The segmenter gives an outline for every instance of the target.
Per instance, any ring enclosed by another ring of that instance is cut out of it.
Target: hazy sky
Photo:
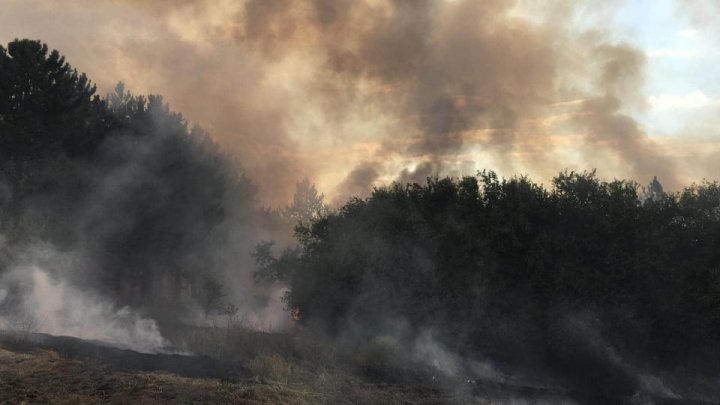
[[[0,42],[6,43],[17,37],[41,39],[67,56],[69,62],[96,82],[102,95],[122,80],[133,93],[161,93],[174,109],[209,131],[230,153],[235,154],[259,186],[266,204],[284,202],[296,181],[307,176],[336,201],[386,182],[416,180],[433,173],[459,175],[490,167],[503,174],[526,173],[543,182],[563,169],[598,169],[600,176],[630,178],[645,184],[656,174],[669,189],[705,178],[718,179],[720,148],[719,113],[720,105],[718,22],[720,8],[714,0],[553,1],[387,0],[275,0],[81,1],[3,0],[0,16]]]

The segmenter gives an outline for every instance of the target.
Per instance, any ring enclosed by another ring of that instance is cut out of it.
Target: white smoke
[[[259,307],[252,308],[243,314],[242,319],[244,326],[248,327],[255,330],[268,332],[285,331],[289,329],[291,325],[291,319],[284,307],[283,298],[288,290],[287,286],[277,286],[269,290],[267,304]]]
[[[61,254],[45,246],[31,249],[21,256],[21,263],[14,265],[0,277],[0,323],[0,329],[21,332],[37,332],[100,341],[141,352],[154,353],[163,351],[168,345],[167,341],[163,338],[155,321],[144,317],[127,307],[118,307],[110,301],[89,289],[80,289],[61,277],[68,270],[61,268],[68,265],[67,255]],[[54,258],[58,268],[53,267],[50,271],[42,265],[50,258]]]
[[[448,350],[441,344],[435,340],[433,334],[428,331],[421,333],[415,342],[414,353],[415,360],[428,365],[445,375],[453,377],[458,375],[461,371],[462,360],[456,355]]]

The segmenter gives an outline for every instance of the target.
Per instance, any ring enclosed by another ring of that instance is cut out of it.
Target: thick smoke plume
[[[101,341],[142,352],[159,352],[167,349],[168,343],[162,336],[156,322],[152,319],[143,316],[136,310],[127,306],[120,307],[110,299],[84,286],[71,284],[67,281],[77,272],[81,260],[76,253],[59,251],[48,244],[33,244],[20,249],[8,246],[4,237],[0,249],[3,253],[3,271],[0,275],[0,329],[23,333],[40,332],[63,336],[72,336],[93,340]]]
[[[51,45],[65,49],[105,90],[121,79],[140,91],[160,92],[192,121],[202,124],[229,152],[239,157],[266,203],[286,203],[296,182],[308,176],[336,202],[351,194],[367,193],[372,186],[408,178],[399,173],[418,172],[417,166],[433,167],[432,173],[459,174],[495,166],[505,173],[526,172],[546,181],[561,169],[600,168],[606,175],[645,181],[655,174],[672,190],[682,181],[710,176],[707,165],[682,169],[665,146],[649,138],[633,115],[643,110],[642,86],[646,62],[644,52],[615,38],[612,22],[613,2],[600,7],[596,3],[552,1],[539,7],[534,2],[505,0],[408,1],[396,0],[369,1],[187,1],[172,3],[130,0],[100,3],[95,14],[80,2],[64,8],[46,3],[30,12],[25,2],[10,2],[7,25],[0,35],[53,38]],[[49,22],[28,28],[12,22],[30,18]],[[99,39],[79,47],[77,38],[91,34]],[[76,22],[59,26],[55,20]]]
[[[10,294],[5,288],[21,285],[26,289],[22,294],[22,301],[14,303],[9,312],[0,316],[0,329],[18,333],[29,333],[40,332],[60,336],[70,336],[104,342],[141,352],[152,353],[162,352],[168,349],[169,343],[163,338],[156,322],[152,319],[143,317],[129,307],[118,307],[106,298],[82,289],[70,286],[64,281],[54,280],[42,269],[35,267],[20,267],[13,272],[3,275],[2,283],[3,287],[0,291],[0,305],[4,305]]]

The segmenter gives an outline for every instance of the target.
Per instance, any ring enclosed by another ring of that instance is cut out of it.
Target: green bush
[[[289,278],[288,307],[299,309],[302,323],[321,325],[331,333],[340,334],[349,325],[361,325],[367,341],[388,331],[379,329],[386,319],[405,319],[415,332],[430,328],[439,332],[439,339],[459,350],[480,350],[500,358],[547,361],[555,349],[549,342],[556,332],[558,319],[574,313],[590,312],[599,319],[599,337],[635,361],[674,365],[689,361],[694,353],[703,350],[706,365],[717,368],[717,342],[719,338],[720,188],[715,182],[692,186],[677,194],[643,197],[637,184],[627,181],[602,181],[593,173],[562,172],[548,189],[524,177],[500,180],[493,172],[483,172],[476,178],[429,178],[426,184],[396,184],[378,189],[367,199],[353,199],[342,208],[296,230],[301,247]]]

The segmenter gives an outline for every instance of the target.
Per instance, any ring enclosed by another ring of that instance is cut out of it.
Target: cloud
[[[648,56],[652,58],[679,58],[684,59],[699,58],[705,55],[701,52],[694,49],[672,48],[659,48],[653,49],[647,51]]]
[[[664,58],[685,59],[702,58],[706,54],[696,49],[672,48],[658,48],[656,49],[652,49],[647,52],[648,56],[652,58]]]
[[[661,111],[679,109],[693,109],[705,107],[712,104],[714,102],[700,90],[696,90],[680,96],[666,94],[658,96],[651,96],[648,98],[648,102],[653,110]]]
[[[690,28],[688,29],[682,30],[677,32],[677,35],[684,38],[693,38],[698,37],[699,33],[697,29]]]

